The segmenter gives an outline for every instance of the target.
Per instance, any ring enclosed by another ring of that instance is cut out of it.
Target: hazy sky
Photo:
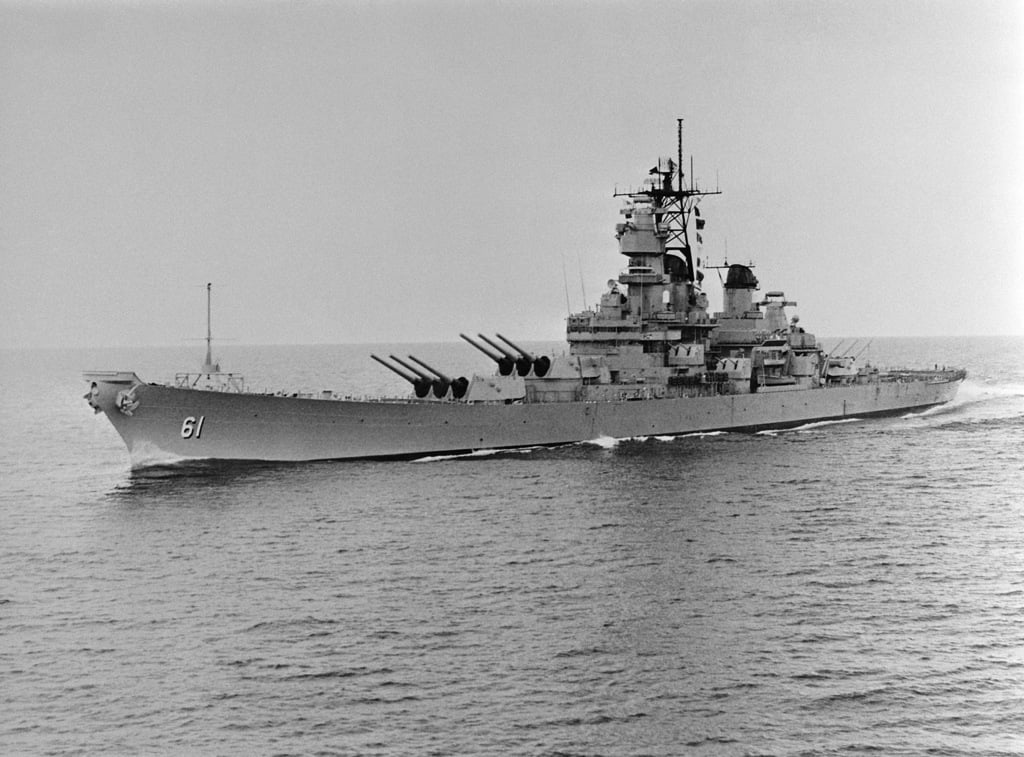
[[[675,153],[675,117],[684,117],[684,152],[694,154],[697,179],[724,192],[703,202],[705,254],[715,261],[756,262],[762,291],[784,289],[808,329],[824,336],[1024,334],[1024,4],[1017,2],[502,2],[0,2],[0,346],[119,346],[180,343],[205,332],[204,283],[214,282],[214,332],[247,343],[456,340],[458,332],[497,332],[527,340],[563,338],[567,287],[573,310],[593,301],[623,266],[613,233],[620,205],[612,190],[639,182],[659,155]],[[717,275],[705,280],[713,303],[721,302]]]

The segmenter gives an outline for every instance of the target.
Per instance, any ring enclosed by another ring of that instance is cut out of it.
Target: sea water
[[[590,442],[560,447],[400,462],[197,465],[134,471],[115,431],[83,401],[82,369],[130,369],[148,380],[167,379],[202,359],[188,349],[2,352],[0,531],[0,751],[6,754],[657,755],[1007,755],[1024,751],[1024,338],[874,340],[861,359],[880,365],[962,365],[971,372],[953,403],[930,411],[761,434],[724,433]],[[465,345],[224,348],[222,366],[247,374],[253,388],[323,390],[356,396],[408,391],[401,381],[369,359],[369,353],[413,354],[453,374],[491,371],[486,358]]]

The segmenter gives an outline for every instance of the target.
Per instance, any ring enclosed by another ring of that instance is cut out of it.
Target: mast
[[[688,226],[692,215],[699,217],[695,224],[700,229],[704,224],[696,205],[704,196],[719,193],[702,189],[692,177],[687,185],[682,162],[682,131],[684,119],[677,118],[677,147],[675,157],[661,157],[638,189],[614,193],[628,198],[622,211],[625,221],[616,225],[616,237],[619,241],[619,252],[628,258],[628,267],[617,280],[628,287],[629,313],[639,318],[639,329],[649,335],[660,334],[659,338],[645,337],[644,349],[648,352],[657,351],[657,344],[669,340],[667,324],[674,324],[672,333],[694,335],[710,327],[706,312],[706,299],[702,299],[701,285],[704,275],[692,248]]]
[[[693,265],[693,259],[688,236],[688,222],[689,216],[680,200],[681,220],[683,243],[682,251],[687,262],[688,268],[688,275],[691,281],[695,280],[696,274]],[[684,176],[682,169],[682,130],[684,118],[677,118],[677,162],[679,177],[678,187],[680,191],[685,191]],[[690,174],[691,192],[693,188],[693,172],[691,155],[691,170]]]
[[[206,286],[207,292],[207,330],[206,341],[207,347],[206,356],[203,368],[203,373],[215,373],[220,371],[219,364],[214,363],[212,356],[212,339],[211,316],[211,297],[212,283],[208,282]]]
[[[689,187],[685,182],[685,174],[682,168],[682,131],[684,118],[677,118],[677,158],[674,170],[661,170],[659,166],[651,171],[661,177],[660,186],[635,191],[615,192],[613,196],[625,196],[635,200],[651,202],[656,208],[658,225],[665,232],[664,245],[665,252],[674,251],[685,259],[687,269],[686,276],[688,283],[699,285],[699,280],[703,276],[698,276],[689,237],[688,228],[691,214],[695,212],[697,203],[703,196],[721,194],[720,190],[706,191],[697,186],[694,178],[691,157],[691,173]],[[673,177],[679,177],[674,183]]]
[[[677,118],[677,163],[676,163],[678,178],[677,185],[681,190],[683,187],[683,181],[684,175],[682,171],[682,129],[684,118]],[[691,169],[691,180],[692,178],[692,167]]]

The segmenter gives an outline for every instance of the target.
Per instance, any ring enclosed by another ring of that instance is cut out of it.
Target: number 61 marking
[[[189,438],[199,439],[202,431],[205,416],[199,416],[198,420],[193,416],[189,416],[183,420],[180,433],[183,439],[191,439]]]

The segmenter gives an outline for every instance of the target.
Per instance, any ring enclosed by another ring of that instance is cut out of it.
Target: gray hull
[[[789,391],[690,398],[629,401],[500,404],[418,401],[357,401],[303,398],[196,390],[142,383],[132,373],[87,375],[95,385],[91,403],[106,414],[126,444],[135,467],[191,459],[295,461],[423,456],[476,450],[563,444],[606,437],[620,438],[727,430],[752,430],[792,426],[815,421],[891,414],[947,403],[956,393],[960,380],[889,382]],[[131,390],[130,415],[118,408],[118,394]]]

